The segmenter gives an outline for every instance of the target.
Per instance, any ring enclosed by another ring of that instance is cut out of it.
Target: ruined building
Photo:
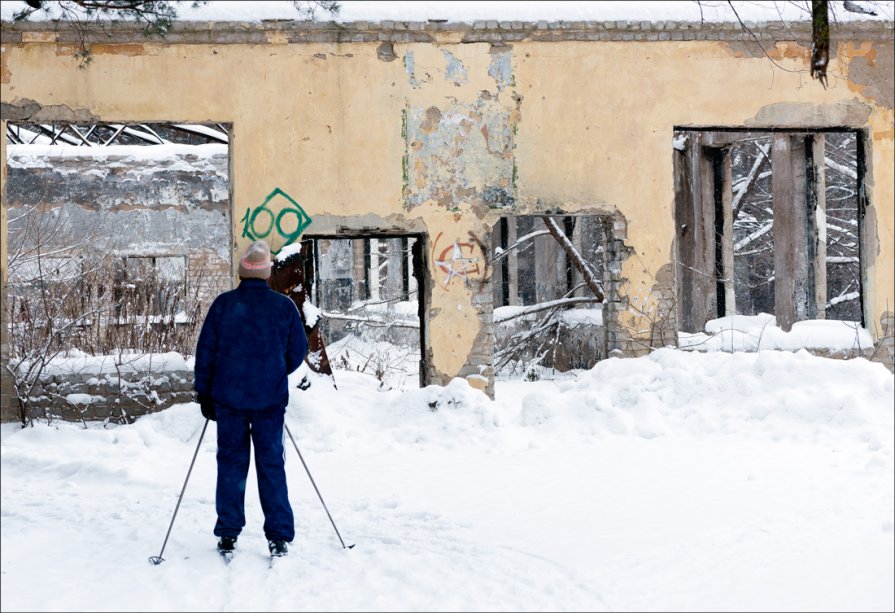
[[[833,27],[827,87],[809,77],[810,23],[717,24],[638,22],[313,23],[273,21],[257,23],[176,23],[164,40],[145,37],[138,25],[110,24],[92,38],[92,63],[78,67],[79,34],[63,23],[2,23],[2,128],[43,124],[183,124],[227,127],[227,191],[210,209],[190,205],[185,191],[173,231],[162,224],[143,227],[168,234],[151,238],[168,245],[183,230],[179,251],[143,255],[185,258],[184,270],[194,265],[193,258],[210,258],[234,274],[237,252],[254,238],[265,237],[277,252],[306,236],[317,240],[324,254],[338,239],[357,239],[351,246],[333,247],[326,274],[335,292],[350,268],[384,244],[397,244],[394,268],[418,269],[415,275],[366,282],[418,293],[422,383],[444,383],[456,376],[493,393],[495,308],[593,295],[587,277],[598,284],[602,302],[600,355],[637,355],[675,342],[677,331],[699,332],[708,320],[738,311],[750,314],[772,310],[784,330],[799,320],[828,317],[861,321],[877,343],[876,359],[892,364],[895,191],[893,132],[893,36],[892,22],[842,22]],[[538,284],[550,265],[598,243],[601,257],[589,268],[560,267],[569,273],[562,290]],[[6,297],[11,165],[4,164],[0,264]],[[517,240],[539,230],[540,258],[510,250]],[[5,378],[3,416],[14,415]],[[369,295],[369,289],[350,282],[351,292]],[[843,228],[852,229],[846,242],[835,238]],[[4,325],[3,361],[9,351]]]

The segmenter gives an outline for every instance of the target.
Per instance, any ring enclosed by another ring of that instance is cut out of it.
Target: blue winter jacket
[[[219,295],[212,304],[201,329],[195,354],[195,389],[198,395],[210,396],[215,406],[238,411],[285,408],[288,401],[287,376],[299,367],[307,352],[307,341],[302,320],[294,303],[287,297],[272,290],[264,279],[243,279],[237,288]]]

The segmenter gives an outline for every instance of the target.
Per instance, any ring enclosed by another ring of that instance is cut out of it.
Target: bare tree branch
[[[819,81],[826,90],[827,84],[827,68],[829,61],[829,49],[830,41],[828,0],[812,0],[812,45],[811,68],[811,76]]]
[[[733,213],[733,219],[736,220],[739,216],[742,207],[746,200],[745,197],[751,190],[760,176],[761,171],[769,163],[770,159],[768,153],[771,145],[763,147],[760,144],[758,147],[760,154],[757,158],[745,181],[744,185],[740,188],[734,196],[732,203]]]
[[[492,263],[496,263],[506,257],[512,250],[521,248],[523,244],[539,236],[549,234],[549,231],[545,230],[537,230],[518,238],[516,242],[501,251],[492,258]]]
[[[550,233],[557,241],[565,252],[569,260],[578,270],[587,286],[598,300],[602,302],[605,298],[602,288],[593,271],[565,234],[563,233],[554,219],[548,216],[541,217]]]
[[[53,1],[36,0],[26,0],[27,7],[14,14],[13,21],[23,21],[29,19],[36,11],[44,11],[61,21],[73,23],[79,39],[78,49],[75,54],[81,68],[85,68],[93,59],[88,39],[99,24],[100,29],[104,20],[113,19],[146,24],[143,32],[147,35],[158,35],[164,37],[178,16],[177,9],[182,0],[60,0]],[[314,20],[319,9],[335,15],[341,8],[338,2],[330,0],[293,0],[293,5],[301,19]],[[196,8],[206,5],[208,0],[193,0],[191,6]]]
[[[514,313],[505,317],[495,318],[493,324],[501,324],[514,319],[546,310],[553,309],[574,304],[586,303],[590,304],[601,303],[602,299],[592,298],[566,298],[540,303],[525,307]]]

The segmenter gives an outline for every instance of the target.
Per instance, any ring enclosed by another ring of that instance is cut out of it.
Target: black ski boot
[[[237,537],[222,536],[219,540],[217,547],[218,552],[229,562],[233,555],[235,550],[235,545],[237,541]]]
[[[282,540],[269,540],[268,543],[271,557],[283,557],[287,555],[288,549],[286,541]]]

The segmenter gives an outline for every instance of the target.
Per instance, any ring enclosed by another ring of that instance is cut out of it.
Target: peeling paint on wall
[[[459,86],[467,83],[468,79],[468,72],[464,64],[449,51],[445,49],[441,49],[446,61],[445,75],[445,79],[454,83],[454,85]]]
[[[95,123],[99,118],[87,109],[73,109],[66,105],[42,105],[30,98],[15,99],[12,103],[0,103],[0,119],[17,122],[21,121],[42,122],[60,121],[78,123]]]
[[[504,46],[499,47],[493,46],[491,52],[491,62],[487,73],[495,80],[498,91],[502,91],[508,87],[513,87],[512,65],[511,60],[512,56],[510,47]]]
[[[429,80],[428,78],[424,79],[421,81],[417,79],[415,62],[413,52],[408,50],[404,57],[404,62],[405,70],[408,76],[408,81],[411,86],[416,89]]]
[[[846,55],[852,58],[847,67],[848,87],[854,91],[859,91],[863,96],[872,100],[882,106],[892,109],[895,103],[895,54],[892,50],[893,43],[883,44],[874,44],[869,42],[857,47],[852,42],[844,45]]]
[[[462,203],[500,208],[511,208],[514,204],[512,192],[512,146],[513,136],[508,114],[493,98],[483,96],[473,105],[449,105],[445,107],[411,108],[407,115],[407,137],[408,151],[406,168],[409,192],[406,196],[407,209],[412,209],[430,200],[450,210],[457,210]]]

